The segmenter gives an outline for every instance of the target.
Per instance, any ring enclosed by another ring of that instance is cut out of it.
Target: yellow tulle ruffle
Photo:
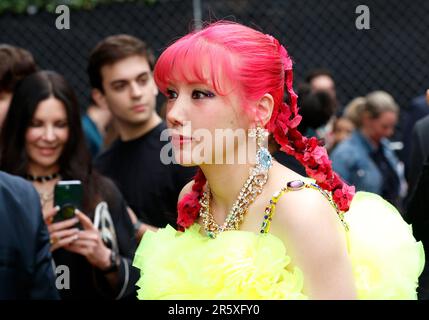
[[[136,252],[133,265],[141,270],[141,276],[138,283],[138,299],[308,299],[302,292],[304,280],[302,272],[297,268],[291,268],[291,260],[282,241],[271,234],[259,234],[243,231],[230,231],[219,234],[216,239],[210,239],[199,232],[200,226],[195,224],[184,232],[178,232],[169,226],[156,232],[146,232]],[[349,226],[348,239],[348,248],[353,267],[359,299],[415,299],[418,276],[422,271],[424,263],[424,253],[422,244],[415,241],[410,226],[406,224],[396,209],[378,196],[368,193],[358,192],[354,198],[350,210],[344,216]]]
[[[416,242],[412,232],[412,227],[405,222],[400,214],[394,207],[377,195],[364,192],[358,192],[353,199],[350,209],[345,215],[345,220],[350,226],[348,234],[349,256],[351,257],[358,295],[358,299],[417,299],[416,290],[418,283],[418,278],[423,269],[425,260],[422,242]]]

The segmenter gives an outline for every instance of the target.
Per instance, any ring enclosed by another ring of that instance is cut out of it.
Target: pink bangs
[[[171,45],[162,53],[155,67],[154,78],[161,92],[165,94],[169,85],[179,82],[190,83],[203,83],[209,85],[220,95],[227,95],[233,91],[241,97],[244,110],[249,102],[257,100],[266,93],[272,94],[276,105],[280,105],[283,99],[285,66],[280,57],[278,45],[274,42],[272,37],[255,30],[233,22],[219,21],[202,30],[188,34]]]
[[[232,85],[237,82],[233,80],[233,75],[236,71],[235,58],[232,53],[228,51],[222,46],[211,42],[201,32],[188,35],[182,38],[170,46],[162,53],[157,62],[154,71],[155,82],[164,95],[169,85],[179,82],[190,83],[203,83],[212,87],[220,95],[226,95],[236,88]]]

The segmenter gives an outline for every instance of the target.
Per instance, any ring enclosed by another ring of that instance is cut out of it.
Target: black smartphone
[[[53,221],[57,222],[72,218],[75,216],[75,209],[82,210],[82,205],[83,191],[81,181],[77,180],[63,180],[58,182],[55,186],[54,193],[54,206],[59,206],[60,208],[58,212],[54,217]]]

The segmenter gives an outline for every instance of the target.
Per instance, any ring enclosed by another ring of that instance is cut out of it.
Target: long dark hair
[[[84,198],[83,209],[91,213],[98,201],[98,186],[99,175],[92,170],[91,157],[86,145],[81,123],[80,112],[75,94],[63,76],[53,71],[39,71],[25,78],[17,84],[0,136],[0,169],[15,175],[25,176],[27,172],[29,159],[25,147],[25,136],[39,103],[53,96],[64,104],[66,112],[69,131],[69,138],[58,161],[62,179],[76,179],[82,181],[84,188]]]

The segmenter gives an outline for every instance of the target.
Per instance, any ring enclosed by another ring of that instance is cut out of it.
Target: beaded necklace
[[[43,184],[45,182],[51,181],[58,178],[61,179],[61,175],[57,172],[50,175],[42,176],[35,176],[30,174],[26,174],[25,177],[28,180],[32,182],[38,182]],[[44,208],[49,202],[53,200],[54,196],[54,188],[47,192],[44,192],[40,190],[35,186],[39,195],[41,203],[42,208]]]
[[[199,214],[203,220],[203,226],[206,233],[210,238],[214,238],[221,232],[229,230],[237,230],[244,218],[244,216],[247,212],[249,207],[254,201],[257,196],[262,192],[263,188],[267,181],[268,177],[267,172],[263,172],[254,167],[251,171],[250,175],[242,188],[237,199],[234,203],[230,211],[222,225],[217,224],[210,209],[210,202],[211,194],[209,185],[200,200],[200,204],[201,206]]]
[[[210,238],[214,238],[221,232],[229,230],[237,230],[244,219],[244,216],[248,211],[249,206],[253,203],[257,196],[262,192],[263,188],[267,181],[268,177],[268,172],[272,164],[272,158],[268,150],[263,145],[264,138],[269,134],[262,128],[258,127],[249,132],[249,137],[255,137],[258,146],[258,150],[256,154],[256,166],[250,169],[250,174],[244,185],[241,189],[238,197],[232,207],[223,224],[219,225],[215,220],[210,208],[210,204],[211,194],[209,185],[207,183],[207,188],[200,199],[199,202],[201,206],[199,213],[203,220],[203,226],[206,233]]]
[[[33,182],[36,181],[41,183],[52,180],[60,176],[60,174],[58,173],[54,173],[54,174],[43,176],[35,176],[30,174],[26,174],[25,177],[28,180]]]

